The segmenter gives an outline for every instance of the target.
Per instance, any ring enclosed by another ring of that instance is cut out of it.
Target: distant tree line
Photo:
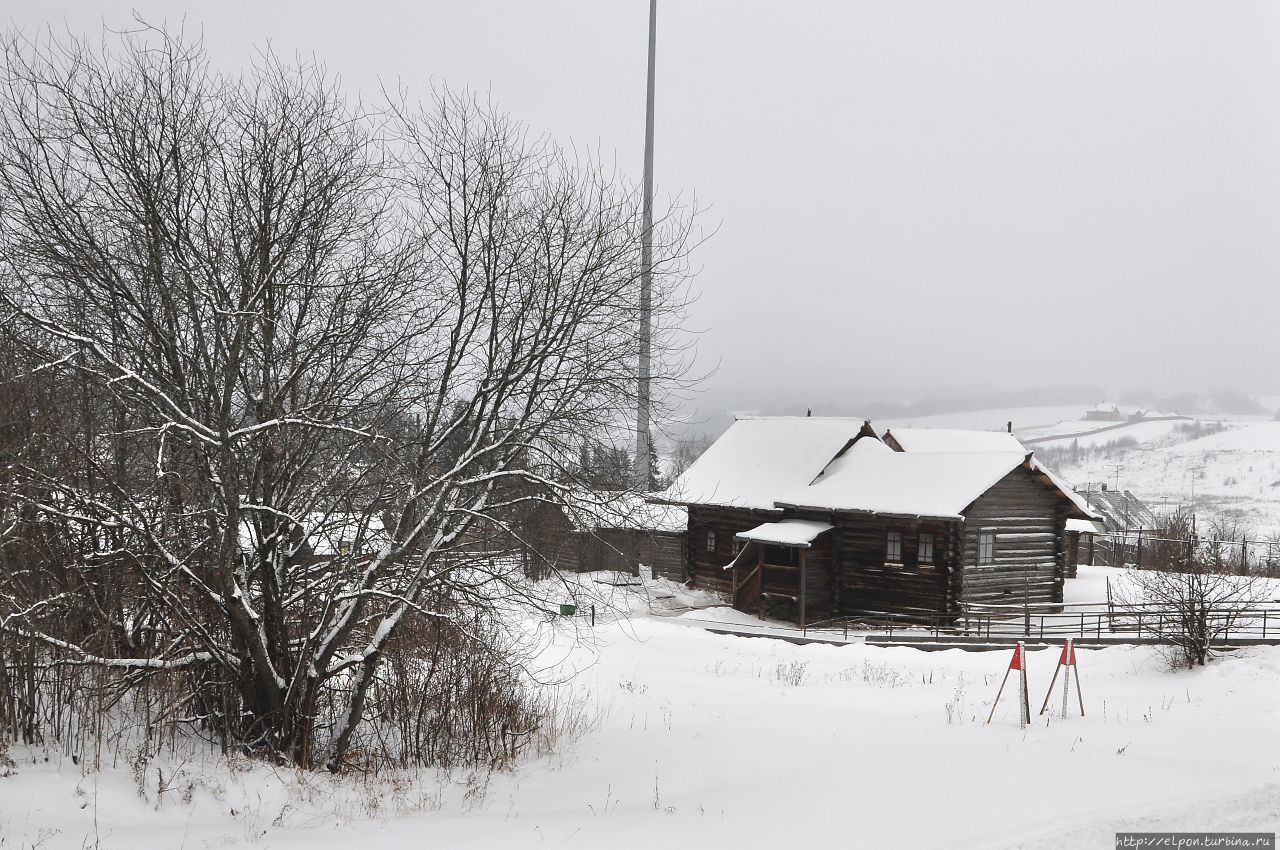
[[[1124,406],[1141,407],[1166,412],[1188,415],[1199,413],[1220,413],[1236,415],[1262,415],[1268,412],[1255,397],[1229,390],[1221,390],[1204,393],[1187,392],[1170,395],[1160,395],[1144,389],[1133,389],[1119,395],[1119,403]]]

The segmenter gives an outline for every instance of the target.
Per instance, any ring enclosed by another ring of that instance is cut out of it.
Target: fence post
[[[1265,608],[1263,612],[1262,637],[1265,641],[1266,638],[1267,618],[1268,612]]]
[[[1143,532],[1143,531],[1140,527],[1138,531],[1136,558],[1136,565],[1137,569],[1142,570]]]

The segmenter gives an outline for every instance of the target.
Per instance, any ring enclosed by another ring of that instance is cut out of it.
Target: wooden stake
[[[1039,715],[1043,715],[1047,709],[1048,702],[1051,697],[1053,689],[1062,666],[1060,661],[1056,668]]]
[[[1020,726],[1024,728],[1030,723],[1030,718],[1026,672],[1026,657],[1024,645],[1021,641],[1016,644],[1014,659],[1018,661],[1019,677]],[[1007,682],[1009,675],[1013,668],[1013,658],[1009,664],[988,718],[987,725],[993,720],[994,713]]]
[[[1080,684],[1080,676],[1077,663],[1064,663],[1064,658],[1069,662],[1075,662],[1076,658],[1072,639],[1068,638],[1065,644],[1057,666],[1046,695],[1040,714],[1044,715],[1059,673],[1064,672],[1063,717],[1066,715],[1071,681],[1071,667],[1075,667],[1075,680],[1081,716],[1086,716]]]
[[[1012,668],[1007,668],[1004,679],[1003,679],[990,713],[988,719],[987,724],[989,724],[994,716],[994,712],[997,706],[1006,684]]]

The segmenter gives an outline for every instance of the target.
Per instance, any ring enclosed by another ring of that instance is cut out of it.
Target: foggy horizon
[[[1275,239],[1280,221],[1280,10],[1259,2],[1206,7],[1186,2],[1081,8],[1072,4],[791,4],[661,3],[658,18],[656,173],[659,200],[677,195],[709,206],[702,225],[716,234],[696,253],[690,321],[710,397],[759,392],[761,405],[812,395],[814,405],[879,386],[903,400],[943,393],[1061,386],[1146,387],[1158,393],[1228,389],[1250,393],[1280,392],[1265,351],[1278,298],[1270,285],[1280,274]],[[53,2],[14,9],[8,22],[29,34],[49,24],[97,40],[103,26],[128,27],[132,8],[147,21],[202,34],[216,67],[241,68],[267,43],[280,55],[313,57],[341,76],[349,92],[375,93],[380,81],[425,98],[433,82],[480,90],[538,134],[596,150],[636,181],[641,173],[646,4],[549,3],[441,3],[410,9],[370,3],[355,17],[338,5],[233,3],[190,9],[157,2]]]

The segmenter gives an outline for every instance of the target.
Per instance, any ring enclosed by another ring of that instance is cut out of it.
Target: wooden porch
[[[734,562],[732,569],[732,596],[734,608],[747,613],[755,613],[763,621],[769,608],[779,603],[787,603],[795,606],[797,624],[804,629],[808,620],[808,588],[812,582],[813,559],[810,547],[782,545],[748,541]],[[823,563],[829,562],[829,558],[822,558]]]

